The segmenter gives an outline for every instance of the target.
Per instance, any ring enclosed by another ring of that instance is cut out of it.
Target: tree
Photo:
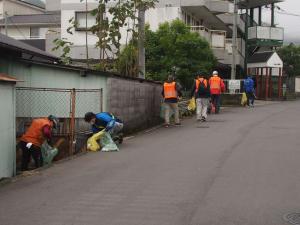
[[[147,73],[146,74],[148,79],[164,81],[169,73],[176,70],[176,76],[183,86],[187,88],[191,86],[194,77],[197,72],[201,71],[209,73],[216,64],[216,60],[210,47],[208,42],[201,37],[196,32],[192,32],[181,20],[175,20],[169,24],[168,22],[161,24],[156,32],[150,30],[148,25],[146,32],[146,69]]]
[[[114,58],[119,58],[121,46],[120,42],[121,38],[121,28],[127,27],[127,33],[132,33],[133,40],[136,40],[138,36],[136,20],[137,20],[137,13],[139,8],[148,9],[153,8],[158,0],[97,0],[98,4],[96,8],[86,14],[86,55],[88,57],[87,34],[88,31],[96,35],[98,40],[95,47],[99,48],[100,56],[99,64],[95,67],[102,70],[116,67],[116,65],[108,65],[109,62],[117,62]],[[64,54],[60,57],[64,58],[63,62],[70,62],[70,58],[68,55],[70,52],[70,46],[73,44],[66,39],[56,39],[55,42],[56,47],[52,50],[57,50],[62,49]],[[77,21],[72,18],[69,20],[70,26],[67,30],[68,34],[72,34],[77,25]],[[87,21],[88,13],[95,17],[96,23],[90,28],[87,27]],[[85,0],[85,4],[86,12],[88,7],[87,0]],[[78,0],[80,3],[84,2],[84,0]],[[131,28],[129,23],[133,23]],[[110,20],[107,16],[110,15]],[[131,64],[132,59],[129,60]],[[87,65],[88,63],[88,59],[87,57]]]
[[[133,77],[138,77],[139,68],[138,67],[138,51],[137,44],[132,42],[130,42],[121,52],[118,59],[117,60],[117,69],[120,74],[124,76]]]
[[[289,44],[289,45],[282,47],[278,52],[279,55],[283,61],[284,65],[284,70],[290,78],[291,77],[299,75],[300,75],[300,46],[297,46],[293,44]]]

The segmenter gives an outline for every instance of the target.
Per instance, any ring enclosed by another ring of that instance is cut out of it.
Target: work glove
[[[27,149],[30,149],[32,147],[33,143],[27,143],[26,146]]]

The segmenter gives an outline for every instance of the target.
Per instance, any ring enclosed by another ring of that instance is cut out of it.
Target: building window
[[[96,24],[96,17],[90,14],[92,13],[88,12],[87,16],[87,28],[86,26],[86,12],[75,12],[76,28],[77,31],[84,31],[87,29],[85,28],[89,29]]]
[[[40,34],[39,29],[38,27],[30,27],[30,38],[39,38]]]

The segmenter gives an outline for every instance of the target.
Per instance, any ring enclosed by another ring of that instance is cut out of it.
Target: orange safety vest
[[[29,143],[31,143],[36,146],[41,147],[45,140],[45,138],[43,134],[43,127],[47,125],[51,127],[52,127],[52,125],[48,118],[41,118],[39,119],[34,119],[31,124],[26,133],[22,136],[20,140]]]
[[[177,98],[178,96],[176,89],[176,82],[169,83],[165,82],[164,85],[164,98],[166,99]]]
[[[198,91],[198,89],[201,82],[203,82],[206,88],[207,88],[208,84],[207,80],[203,78],[198,78],[200,79],[196,79],[196,94]]]
[[[210,78],[210,88],[213,89],[221,89],[221,78],[217,76],[214,76]]]

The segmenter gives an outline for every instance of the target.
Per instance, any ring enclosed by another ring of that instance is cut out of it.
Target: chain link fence
[[[38,88],[16,87],[16,122],[17,138],[23,134],[30,125],[33,118],[47,117],[54,114],[59,120],[59,124],[56,130],[54,130],[54,142],[60,139],[65,139],[60,147],[60,152],[57,158],[58,160],[66,157],[86,150],[87,131],[90,129],[88,124],[84,122],[84,116],[87,111],[97,112],[103,111],[103,93],[102,89],[76,89]]]

